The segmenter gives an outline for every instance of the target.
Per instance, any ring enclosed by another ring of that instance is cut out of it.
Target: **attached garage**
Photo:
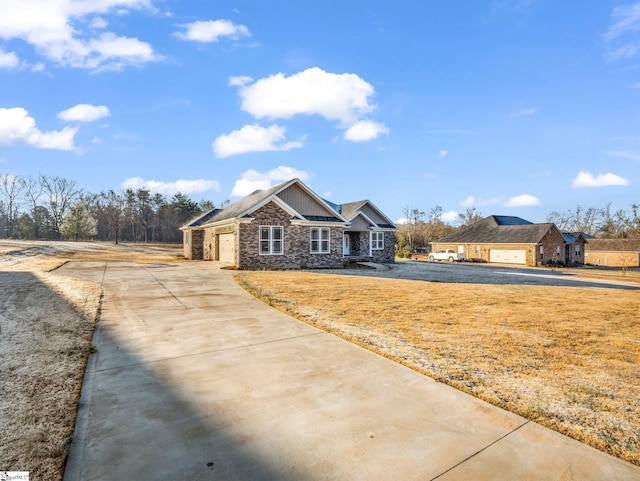
[[[514,249],[491,249],[489,252],[489,262],[501,263],[518,264],[526,265],[526,250]]]
[[[222,262],[231,263],[231,264],[235,263],[235,248],[234,250],[235,242],[235,235],[232,233],[228,234],[219,234],[217,243],[218,249],[218,260]]]

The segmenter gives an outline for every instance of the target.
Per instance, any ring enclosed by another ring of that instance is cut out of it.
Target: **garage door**
[[[224,262],[231,263],[235,263],[234,247],[235,244],[234,239],[235,238],[234,234],[220,234],[218,237],[218,260]]]
[[[489,262],[501,263],[522,264],[526,264],[526,250],[508,249],[491,249],[489,255]]]

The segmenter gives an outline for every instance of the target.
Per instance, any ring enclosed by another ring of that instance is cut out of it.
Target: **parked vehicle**
[[[466,260],[466,256],[462,253],[458,253],[453,250],[446,250],[442,249],[444,250],[440,250],[433,252],[429,255],[429,261],[436,261],[434,260],[442,261],[455,262],[453,261],[461,262]]]

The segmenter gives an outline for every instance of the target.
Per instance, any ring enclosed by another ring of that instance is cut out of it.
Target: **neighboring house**
[[[480,260],[489,262],[518,264],[532,266],[554,262],[564,262],[565,256],[565,239],[554,223],[535,224],[518,217],[493,215],[461,228],[455,232],[432,243],[432,250],[451,249],[465,254],[467,260]]]
[[[588,239],[585,255],[585,264],[612,267],[640,267],[640,239],[594,239]]]
[[[585,264],[585,245],[588,241],[587,239],[592,237],[585,233],[577,232],[579,233],[574,233],[562,232],[566,243],[565,250],[565,256],[562,262],[566,265],[570,265]]]
[[[189,259],[216,260],[234,265],[239,269],[341,268],[347,263],[356,260],[360,261],[389,262],[394,261],[395,225],[383,213],[368,200],[340,205],[324,200],[298,179],[293,179],[268,189],[255,192],[223,209],[214,209],[198,217],[182,227],[184,243],[184,255]]]

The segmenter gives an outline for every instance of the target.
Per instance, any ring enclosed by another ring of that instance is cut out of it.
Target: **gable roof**
[[[573,244],[580,241],[586,243],[587,241],[587,236],[585,233],[579,232],[563,232],[562,234],[568,244]]]
[[[197,227],[206,223],[219,212],[223,209],[215,208],[200,214],[187,223],[183,228],[192,227]]]
[[[435,244],[442,243],[484,243],[507,244],[517,244],[538,243],[548,233],[550,229],[557,229],[553,223],[534,224],[518,217],[506,216],[494,216],[492,215],[463,228],[434,242]]]
[[[376,227],[386,229],[397,229],[396,225],[379,209],[369,200],[366,199],[358,201],[342,204],[336,207],[340,208],[339,212],[349,221],[351,221],[359,215],[362,215]],[[382,220],[372,219],[370,215],[366,215],[364,211],[370,209]]]
[[[191,227],[202,227],[238,218],[250,219],[253,212],[269,202],[273,201],[292,215],[293,219],[312,222],[331,222],[348,223],[345,219],[301,181],[297,178],[282,183],[265,190],[257,190],[245,197],[231,204],[224,209],[214,209],[185,225],[182,229],[187,229]],[[277,195],[295,184],[325,211],[327,215],[302,215]]]

